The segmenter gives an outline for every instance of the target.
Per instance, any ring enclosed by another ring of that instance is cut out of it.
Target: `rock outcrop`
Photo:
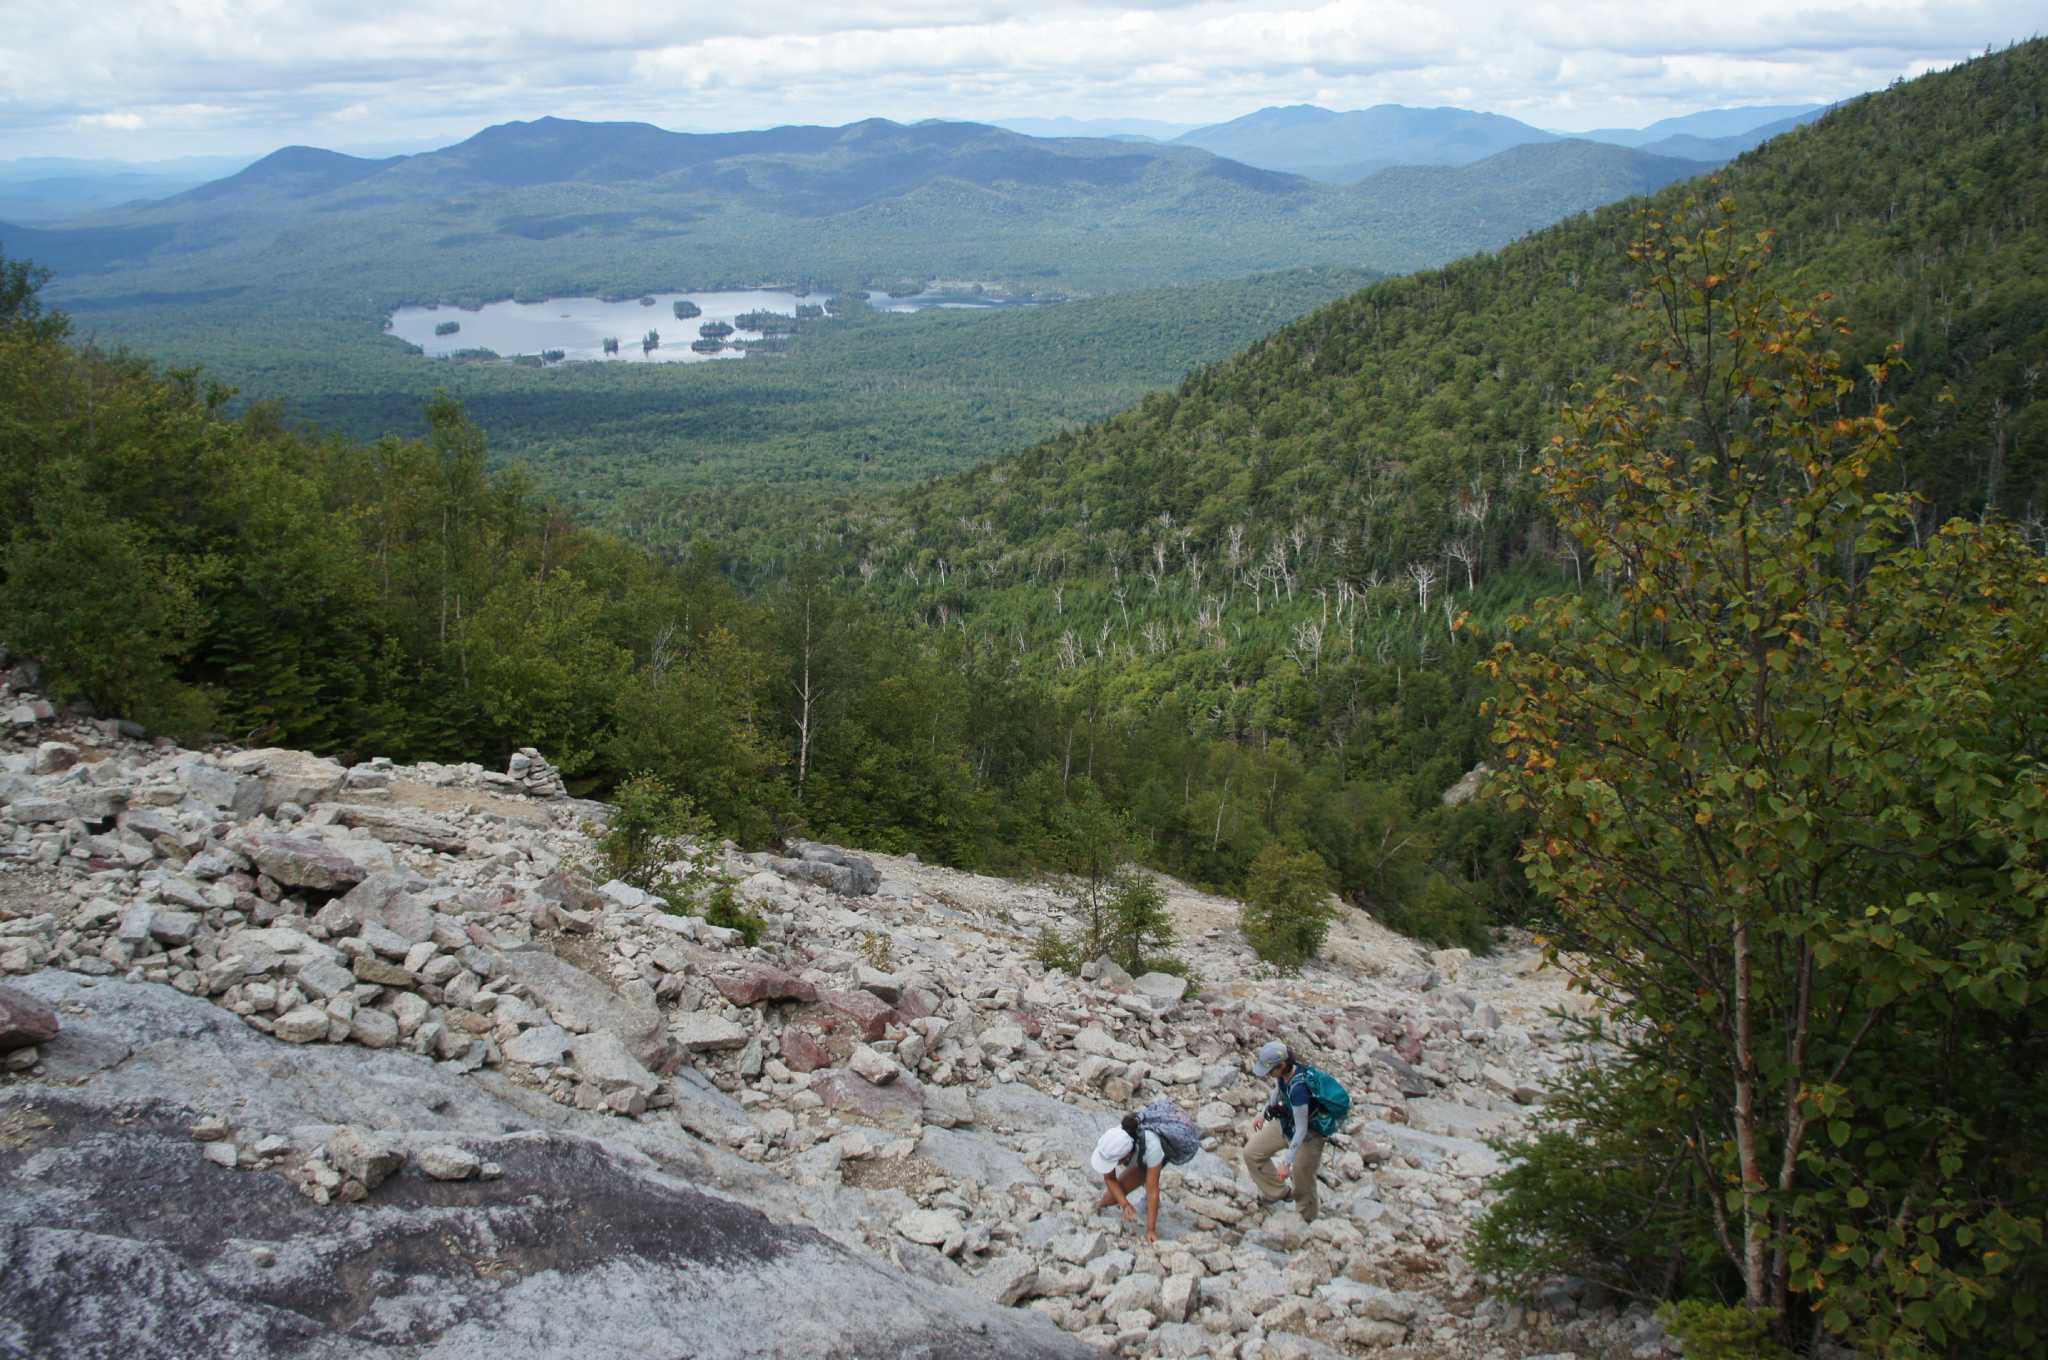
[[[778,1221],[704,1184],[702,1147],[682,1130],[650,1131],[633,1147],[612,1144],[603,1118],[561,1108],[509,1083],[450,1082],[428,1058],[327,1045],[276,1062],[272,1041],[209,1003],[152,985],[44,971],[25,981],[30,993],[74,1018],[45,1056],[46,1081],[0,1086],[0,1354],[180,1360],[202,1355],[549,1360],[568,1354],[597,1357],[786,1355],[1020,1357],[1084,1357],[1088,1349],[967,1289],[933,1288],[797,1222]],[[324,1175],[359,1192],[322,1205],[300,1190]]]
[[[43,712],[0,743],[0,971],[27,1005],[0,991],[0,1019],[28,1038],[0,1060],[0,1354],[325,1356],[613,1354],[1304,1355],[1397,1353],[1422,1360],[1565,1352],[1666,1355],[1653,1323],[1565,1288],[1528,1301],[1491,1297],[1460,1252],[1500,1161],[1485,1139],[1519,1126],[1570,1052],[1550,1011],[1577,1004],[1526,942],[1489,957],[1422,949],[1347,911],[1319,964],[1281,976],[1254,958],[1226,901],[1164,884],[1195,987],[1095,960],[1076,977],[1034,963],[1030,943],[1065,910],[1055,891],[804,843],[787,855],[714,855],[766,929],[758,946],[595,873],[586,825],[606,816],[523,767],[338,765],[290,752],[191,752]],[[1268,1090],[1246,1074],[1247,1053],[1282,1036],[1351,1088],[1354,1119],[1323,1162],[1323,1217],[1258,1203],[1234,1153]],[[1166,1176],[1158,1244],[1095,1203],[1086,1152],[1120,1114],[1165,1094],[1205,1133],[1203,1153]]]

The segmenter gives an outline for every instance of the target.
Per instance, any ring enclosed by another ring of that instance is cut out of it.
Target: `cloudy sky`
[[[1345,110],[1385,102],[1482,108],[1555,129],[1636,125],[1710,106],[1833,101],[2042,31],[2041,0],[1721,0],[1680,6],[1617,0],[923,0],[595,0],[438,0],[399,6],[371,0],[119,0],[57,5],[0,0],[0,158],[73,154],[143,160],[194,154],[259,154],[292,142],[362,150],[442,145],[497,121],[542,116],[637,120],[693,131],[885,117],[1141,117],[1191,124],[1220,121],[1272,104],[1312,103]]]

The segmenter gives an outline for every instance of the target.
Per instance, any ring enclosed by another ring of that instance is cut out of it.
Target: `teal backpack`
[[[1311,1125],[1314,1132],[1327,1139],[1338,1135],[1350,1112],[1351,1099],[1345,1088],[1330,1075],[1313,1066],[1304,1066],[1300,1074],[1307,1084],[1311,1100]]]

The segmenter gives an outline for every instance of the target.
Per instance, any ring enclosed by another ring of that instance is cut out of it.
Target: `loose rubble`
[[[730,1194],[919,1280],[960,1289],[1115,1355],[1241,1357],[1378,1355],[1450,1360],[1675,1355],[1653,1322],[1570,1280],[1528,1302],[1490,1295],[1461,1252],[1500,1160],[1485,1140],[1519,1127],[1571,1053],[1551,1011],[1578,1004],[1525,941],[1491,957],[1427,950],[1346,911],[1322,961],[1288,977],[1257,961],[1236,929],[1233,903],[1166,883],[1184,958],[1200,982],[1093,962],[1076,977],[1035,964],[1030,942],[1063,911],[1056,891],[802,842],[784,856],[721,851],[721,865],[767,930],[757,947],[597,872],[589,833],[607,809],[567,797],[559,774],[533,749],[518,752],[503,775],[472,765],[341,764],[289,750],[187,751],[104,720],[62,719],[46,701],[17,694],[0,700],[0,976],[66,974],[171,988],[285,1044],[360,1048],[369,1060],[424,1060],[442,1081],[477,1082],[608,1129],[621,1147],[672,1136],[702,1147]],[[476,1147],[353,1123],[326,1130],[243,1130],[212,1116],[190,1125],[193,1155],[240,1174],[275,1173],[329,1213],[376,1201],[395,1177],[458,1185],[491,1183],[504,1169]],[[1257,1203],[1234,1155],[1268,1090],[1247,1075],[1246,1054],[1278,1036],[1344,1081],[1355,1100],[1348,1134],[1324,1157],[1322,1218]],[[1158,1244],[1095,1202],[1085,1154],[1117,1115],[1163,1093],[1195,1117],[1207,1150],[1166,1175]],[[0,985],[0,1099],[52,1080],[44,1060],[67,1042],[48,1006]]]

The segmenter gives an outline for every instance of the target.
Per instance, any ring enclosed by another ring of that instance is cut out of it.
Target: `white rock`
[[[447,1145],[428,1147],[416,1154],[415,1161],[422,1172],[429,1177],[438,1180],[465,1180],[479,1175],[483,1164],[480,1158],[459,1147]]]
[[[327,1035],[330,1017],[326,1010],[309,1004],[294,1008],[276,1019],[273,1032],[278,1038],[291,1043],[307,1043],[322,1039]]]
[[[894,1227],[900,1235],[914,1242],[938,1247],[962,1231],[961,1221],[954,1213],[940,1210],[919,1210],[902,1215],[895,1220]]]
[[[975,1278],[975,1289],[1000,1306],[1013,1306],[1032,1296],[1036,1292],[1039,1276],[1038,1265],[1028,1256],[1020,1252],[998,1257]]]
[[[901,1070],[899,1065],[891,1058],[877,1052],[864,1043],[856,1047],[847,1065],[857,1074],[872,1084],[878,1086],[885,1086],[895,1081]]]
[[[676,1041],[687,1051],[712,1051],[742,1048],[748,1041],[749,1031],[722,1016],[704,1012],[689,1012],[676,1017],[669,1028]]]

